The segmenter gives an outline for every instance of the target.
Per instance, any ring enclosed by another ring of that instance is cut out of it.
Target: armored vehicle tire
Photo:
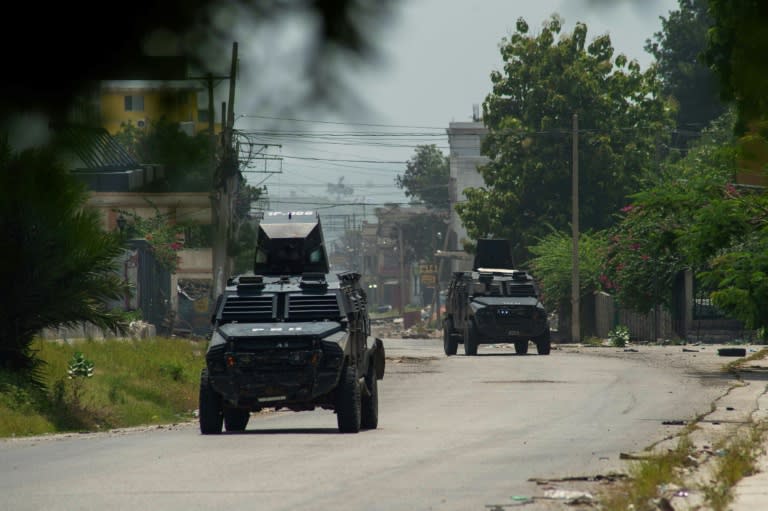
[[[528,351],[529,343],[528,339],[524,341],[515,341],[514,343],[516,354],[521,355],[526,355]]]
[[[361,410],[361,429],[376,429],[378,424],[378,392],[376,372],[374,366],[371,364],[368,371],[368,374],[365,379],[366,384],[369,394],[362,397]]]
[[[544,334],[535,339],[535,343],[537,347],[537,353],[540,355],[550,355],[551,346],[550,333],[548,329]]]
[[[341,433],[355,433],[359,432],[361,425],[361,393],[355,367],[346,365],[342,371],[336,394],[336,409],[338,428]]]
[[[445,319],[443,325],[443,331],[444,351],[447,357],[448,356],[456,355],[458,347],[458,342],[454,335],[453,330],[453,322],[449,319]]]
[[[202,434],[218,434],[222,432],[223,418],[223,411],[222,398],[211,386],[209,381],[207,369],[202,369],[201,374],[199,400],[199,416],[200,430]]]
[[[232,408],[225,408],[223,413],[224,425],[226,431],[244,431],[249,421],[250,415],[250,411],[246,409]]]
[[[476,327],[473,320],[469,320],[465,328],[464,335],[464,352],[466,356],[472,356],[477,355],[478,349],[478,337]]]

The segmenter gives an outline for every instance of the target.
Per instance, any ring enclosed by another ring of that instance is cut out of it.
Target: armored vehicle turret
[[[352,272],[330,273],[319,215],[313,212],[267,212],[258,228],[253,272],[231,278],[224,292],[218,299],[212,319],[213,332],[206,355],[206,365],[201,374],[199,404],[200,431],[205,434],[245,430],[252,412],[267,408],[301,411],[321,408],[336,412],[338,429],[342,432],[357,432],[361,429],[375,429],[378,424],[378,394],[377,381],[383,378],[385,365],[384,346],[380,339],[371,337],[366,295],[360,284],[360,274]]]
[[[532,276],[525,271],[514,268],[508,240],[484,240],[478,241],[472,271],[454,272],[448,288],[446,299],[446,311],[443,323],[444,350],[447,356],[456,355],[459,343],[464,344],[464,355],[477,355],[478,345],[490,343],[514,343],[516,353],[522,355],[527,354],[529,341],[533,341],[539,355],[549,355],[551,344],[547,313],[541,300],[539,288]]]

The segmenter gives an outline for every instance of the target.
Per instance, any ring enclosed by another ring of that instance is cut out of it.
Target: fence
[[[595,294],[595,318],[596,336],[603,338],[608,337],[609,332],[617,325],[625,325],[629,330],[631,338],[640,341],[656,341],[656,340],[677,338],[678,334],[675,327],[675,323],[670,312],[662,308],[658,309],[658,314],[654,311],[644,314],[622,309],[616,305],[612,296],[601,292]]]

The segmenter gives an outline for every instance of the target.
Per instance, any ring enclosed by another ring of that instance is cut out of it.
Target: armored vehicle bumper
[[[534,298],[517,298],[513,299],[505,298],[485,298],[484,300],[473,302],[471,306],[473,314],[478,342],[511,342],[522,340],[534,339],[547,334],[549,329],[546,312],[542,305]]]
[[[226,324],[219,327],[214,333],[206,356],[210,385],[229,405],[256,410],[265,407],[283,406],[294,409],[310,409],[317,405],[328,404],[328,395],[336,387],[343,364],[348,334],[339,322],[319,322],[315,323],[288,323]]]

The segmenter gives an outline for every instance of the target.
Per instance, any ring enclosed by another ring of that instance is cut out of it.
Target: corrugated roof
[[[67,151],[77,158],[72,158],[72,170],[89,171],[105,171],[130,170],[141,168],[140,163],[118,142],[104,129],[85,126],[66,125],[55,128],[60,142]]]

